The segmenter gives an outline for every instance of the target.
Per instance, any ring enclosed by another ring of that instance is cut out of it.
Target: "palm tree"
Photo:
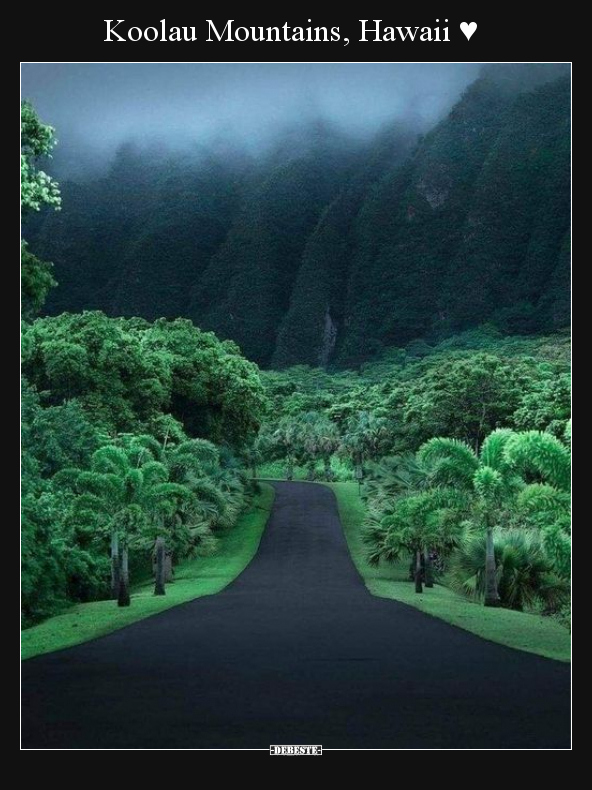
[[[176,534],[176,544],[183,537],[184,543],[178,547],[188,551],[211,547],[215,541],[213,533],[218,529],[233,526],[244,505],[244,494],[246,482],[245,474],[232,454],[220,451],[216,446],[205,440],[192,439],[175,446],[169,446],[164,456],[169,468],[171,481],[183,485],[192,495],[175,514],[178,527]]]
[[[433,485],[446,485],[477,494],[477,514],[486,536],[485,564],[485,588],[484,605],[489,606],[499,606],[500,601],[497,588],[496,569],[493,541],[493,531],[502,511],[504,498],[515,491],[516,483],[516,475],[504,454],[505,447],[513,435],[512,430],[500,429],[492,433],[484,442],[479,455],[467,444],[459,440],[439,437],[431,439],[420,448],[418,456],[428,471]]]
[[[163,454],[163,459],[169,468],[171,480],[181,483],[187,480],[190,475],[199,476],[205,476],[205,468],[218,467],[220,458],[219,450],[213,443],[203,439],[191,439],[177,444],[169,444]]]
[[[418,493],[403,495],[396,500],[391,510],[377,519],[368,523],[364,531],[363,541],[370,546],[368,559],[371,564],[377,564],[382,560],[393,562],[399,558],[402,552],[409,552],[414,558],[413,576],[417,593],[422,593],[422,560],[428,550],[448,550],[458,543],[463,530],[462,526],[457,519],[449,517],[450,512],[458,513],[465,504],[461,494],[449,488],[436,488]],[[426,583],[431,573],[426,566]]]
[[[390,505],[394,505],[399,498],[417,493],[427,489],[430,483],[428,474],[414,453],[406,453],[399,455],[386,457],[371,466],[366,491],[371,511],[388,514]],[[435,547],[426,546],[423,551],[423,564],[425,583],[426,587],[433,587],[434,581],[432,562],[432,551]],[[411,578],[415,578],[417,573],[417,559],[415,555],[410,571]]]
[[[382,502],[415,492],[427,489],[430,485],[429,475],[414,453],[409,452],[398,455],[387,456],[370,466],[366,488],[369,500],[376,502]]]
[[[524,518],[527,527],[534,527],[540,531],[544,548],[556,571],[563,578],[569,578],[571,571],[571,457],[569,449],[551,434],[530,431],[516,434],[506,449],[508,460],[528,482],[520,493],[517,501],[518,511]]]
[[[341,446],[342,452],[349,458],[359,474],[362,470],[364,462],[378,458],[387,445],[390,437],[390,432],[388,420],[371,412],[361,411],[348,420],[347,429],[342,439]]]
[[[300,428],[299,441],[302,459],[306,462],[309,468],[309,478],[313,479],[317,460],[322,459],[324,468],[324,475],[327,480],[331,480],[331,458],[340,446],[340,435],[337,427],[323,412],[311,411],[301,416],[297,422]]]
[[[506,460],[528,482],[543,482],[553,486],[557,491],[569,492],[571,485],[571,455],[569,449],[558,439],[550,433],[535,431],[528,431],[513,434],[505,449]]]
[[[167,519],[171,519],[187,500],[191,494],[185,487],[168,481],[168,470],[162,463],[151,460],[141,463],[134,452],[127,453],[122,447],[104,446],[92,455],[90,472],[75,470],[75,488],[79,493],[74,502],[75,511],[80,516],[91,517],[102,532],[110,533],[112,552],[112,579],[117,581],[118,586],[116,592],[119,606],[126,606],[130,604],[129,587],[128,554],[131,543],[136,542],[140,545],[151,537],[155,538],[166,533]]]
[[[166,595],[166,590],[165,586],[166,580],[166,575],[165,556],[166,550],[165,541],[162,536],[157,536],[155,546],[156,561],[155,584],[154,595]]]
[[[243,449],[241,455],[245,464],[251,471],[252,479],[257,479],[259,466],[262,462],[263,458],[263,447],[264,441],[260,435],[249,445]]]
[[[494,548],[498,573],[498,586],[503,606],[520,611],[540,601],[550,610],[555,610],[565,601],[570,587],[555,571],[546,553],[539,530],[519,528],[501,529],[494,529]],[[485,593],[483,560],[484,536],[482,532],[477,534],[471,534],[460,545],[453,555],[447,573],[448,581],[452,589],[479,601]]]
[[[570,455],[568,449],[553,435],[536,431],[517,433],[507,429],[498,429],[487,437],[478,455],[467,444],[454,439],[434,438],[424,444],[417,454],[428,470],[433,484],[451,485],[477,494],[476,513],[485,533],[486,543],[485,551],[484,602],[486,606],[499,606],[493,533],[496,526],[508,526],[510,508],[516,504],[516,497],[540,515],[545,501],[550,508],[549,489],[531,488],[545,484],[552,489],[555,507],[561,493],[569,491],[570,477]]]
[[[289,416],[285,416],[280,420],[276,429],[272,434],[270,438],[271,445],[279,451],[286,462],[286,478],[288,481],[293,480],[294,472],[294,467],[300,446],[300,429],[297,421],[293,418]]]
[[[341,443],[341,439],[339,431],[336,425],[328,418],[323,414],[316,424],[317,436],[317,451],[323,462],[325,479],[329,482],[332,478],[331,459],[334,454],[339,448]]]

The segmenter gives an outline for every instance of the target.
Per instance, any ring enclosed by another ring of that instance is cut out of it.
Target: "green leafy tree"
[[[102,555],[93,550],[92,536],[81,524],[67,520],[71,497],[68,492],[57,489],[53,483],[53,474],[65,465],[87,463],[99,440],[96,432],[76,402],[46,409],[41,406],[39,394],[23,379],[21,406],[22,410],[21,517],[22,568],[21,585],[23,624],[28,625],[58,612],[70,602],[90,600],[105,593],[105,561]]]
[[[23,216],[31,212],[39,211],[42,206],[49,206],[58,210],[62,204],[58,184],[49,175],[39,168],[39,160],[50,157],[55,144],[54,129],[40,121],[32,105],[24,100],[21,104],[21,212]],[[30,252],[26,242],[21,241],[21,284],[23,313],[26,318],[32,317],[43,305],[50,289],[57,285],[52,273],[53,265],[41,260]]]
[[[101,427],[113,435],[120,432],[136,431],[169,413],[190,435],[238,446],[257,432],[266,402],[257,367],[243,358],[233,343],[219,341],[213,334],[202,332],[188,320],[158,321],[152,325],[140,319],[112,319],[99,312],[83,312],[39,319],[24,329],[23,370],[39,391],[48,391],[50,403],[56,405],[75,397]]]
[[[139,334],[146,349],[165,354],[171,377],[171,413],[181,419],[187,432],[191,435],[238,447],[247,439],[256,435],[267,403],[257,366],[243,357],[237,345],[230,341],[221,342],[211,333],[201,331],[185,318],[169,321],[162,319],[150,325],[136,321],[134,334]]]
[[[21,105],[21,205],[23,212],[32,211],[39,211],[44,204],[59,209],[61,201],[58,185],[49,175],[39,168],[38,164],[40,159],[49,157],[55,145],[55,130],[49,125],[45,124],[40,121],[34,108],[30,102],[24,100]]]
[[[532,430],[547,431],[561,438],[565,431],[566,426],[571,414],[571,382],[569,373],[558,373],[554,369],[551,374],[543,377],[539,380],[532,383],[527,392],[522,396],[520,404],[513,416],[513,423],[517,429],[521,431]]]
[[[545,432],[535,431],[528,431],[514,434],[509,440],[504,453],[507,462],[528,481],[540,481],[548,483],[560,491],[569,491],[571,486],[571,456],[568,448],[553,436]]]
[[[431,369],[415,383],[409,385],[402,416],[404,425],[408,430],[414,443],[421,443],[434,436],[448,437],[462,440],[477,451],[484,440],[493,430],[508,424],[520,403],[526,380],[530,380],[531,372],[529,365],[518,365],[491,354],[474,354],[465,358],[447,360]]]
[[[67,517],[71,499],[68,493],[55,488],[51,481],[42,477],[35,457],[27,445],[27,429],[24,425],[22,469],[21,474],[21,593],[23,625],[28,626],[44,618],[57,613],[73,601],[87,601],[102,596],[106,590],[105,578],[108,573],[105,557],[93,550],[93,535],[79,523],[69,521]]]
[[[39,393],[23,378],[22,391],[23,450],[31,454],[35,459],[40,476],[46,479],[50,478],[61,469],[68,467],[83,468],[88,465],[93,452],[99,447],[102,438],[77,400],[70,400],[58,406],[41,407]]]
[[[536,528],[541,536],[542,544],[556,571],[562,578],[569,579],[571,571],[571,519],[570,515],[571,499],[568,492],[559,490],[553,486],[543,483],[531,483],[521,491],[516,504],[517,517],[522,522],[526,528]]]
[[[22,311],[24,319],[31,319],[39,312],[45,301],[50,290],[57,284],[53,274],[53,265],[41,260],[30,252],[26,241],[21,240],[21,289]]]

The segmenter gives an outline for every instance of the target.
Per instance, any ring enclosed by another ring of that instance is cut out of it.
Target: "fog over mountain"
[[[61,177],[75,175],[83,168],[106,161],[120,143],[131,140],[141,144],[176,146],[232,143],[257,151],[272,141],[278,131],[319,118],[352,135],[366,137],[394,118],[423,131],[441,118],[478,73],[480,64],[420,64],[416,63],[336,64],[281,63],[277,64],[107,64],[62,64],[26,63],[22,70],[22,96],[34,102],[42,118],[57,128],[59,142],[52,167]]]
[[[236,341],[247,356],[265,366],[283,367],[299,363],[350,366],[418,339],[431,342],[488,321],[504,333],[534,333],[558,330],[569,324],[570,81],[562,64],[491,64],[480,68],[476,78],[461,89],[474,67],[405,64],[314,66],[293,65],[184,67],[150,64],[144,66],[62,66],[38,97],[40,116],[56,125],[63,154],[48,167],[61,169],[62,212],[43,212],[29,219],[23,233],[37,255],[53,263],[57,283],[44,307],[51,314],[97,308],[112,316],[189,317],[197,326]],[[83,81],[78,69],[91,69]]]

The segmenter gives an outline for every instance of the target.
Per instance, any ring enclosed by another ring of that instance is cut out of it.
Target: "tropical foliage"
[[[71,602],[111,596],[126,606],[133,580],[154,575],[156,594],[164,593],[181,558],[215,550],[217,532],[232,528],[250,493],[245,467],[256,477],[273,469],[289,479],[358,479],[368,513],[363,537],[372,563],[408,561],[417,592],[441,582],[477,601],[519,609],[565,610],[571,559],[570,503],[569,216],[569,83],[565,78],[509,88],[493,66],[467,90],[448,116],[420,141],[402,129],[387,129],[372,141],[349,141],[328,124],[310,124],[255,161],[246,156],[143,154],[130,145],[122,147],[105,178],[63,185],[64,210],[56,214],[62,200],[57,184],[43,169],[55,143],[54,130],[40,121],[30,103],[22,105],[21,198],[27,238],[21,248],[23,308],[23,608],[25,624],[46,617]],[[251,359],[275,368],[261,372]]]
[[[570,457],[567,449],[554,435],[538,432],[516,433],[508,429],[498,429],[489,435],[478,453],[457,439],[433,438],[420,448],[408,474],[409,460],[395,459],[379,472],[375,483],[379,495],[372,500],[365,535],[371,561],[395,561],[403,549],[416,555],[416,590],[421,593],[421,574],[425,576],[432,551],[446,558],[444,565],[448,571],[444,579],[455,589],[490,606],[501,605],[519,609],[539,603],[556,611],[565,602],[568,591],[570,544]],[[423,569],[420,558],[424,553]]]
[[[557,611],[566,600],[570,586],[557,572],[542,543],[540,533],[535,530],[498,528],[494,532],[493,539],[496,569],[497,587],[502,605],[508,608],[523,611],[542,603],[545,610]],[[452,588],[472,599],[483,601],[486,591],[483,557],[486,550],[484,536],[473,534],[465,538],[450,558],[447,581]]]
[[[177,421],[170,417],[171,430],[162,436],[163,421],[157,422],[154,433],[108,433],[75,398],[56,405],[42,406],[37,391],[26,382],[23,386],[23,610],[25,623],[33,622],[59,610],[70,601],[84,601],[111,595],[123,605],[129,604],[129,578],[140,580],[151,572],[151,557],[156,544],[165,551],[165,580],[172,580],[173,567],[181,558],[215,550],[218,530],[231,528],[244,508],[248,491],[247,480],[229,448],[222,451],[208,440],[188,438]]]
[[[393,349],[387,357],[356,372],[329,373],[303,367],[263,373],[271,408],[257,444],[262,474],[275,471],[283,458],[287,477],[359,479],[367,511],[364,537],[372,563],[410,561],[410,575],[419,591],[436,580],[487,604],[560,611],[565,605],[571,562],[570,501],[570,444],[571,440],[569,360],[563,338],[503,339],[488,326],[434,346],[414,347],[415,358],[406,350]],[[308,426],[327,423],[333,426],[327,452],[321,464],[315,444],[306,440]],[[482,552],[473,572],[459,582],[467,566],[462,557],[473,557]],[[526,588],[528,575],[520,565],[531,552],[533,573]],[[513,535],[505,554],[500,550],[506,535]],[[515,576],[513,593],[508,592],[510,568]],[[505,576],[500,565],[501,555],[505,556]]]
[[[130,604],[130,583],[150,574],[154,559],[155,594],[164,594],[166,582],[173,580],[173,566],[184,557],[215,550],[219,530],[232,528],[247,501],[250,488],[236,456],[255,438],[267,405],[257,366],[243,358],[234,342],[220,342],[213,334],[200,331],[188,320],[113,319],[97,311],[34,319],[54,281],[50,265],[38,260],[22,242],[23,309],[22,354],[22,610],[25,625],[51,615],[69,603],[111,596],[123,607]],[[23,213],[62,205],[57,184],[39,168],[39,159],[49,155],[54,143],[53,129],[40,121],[31,105],[23,102],[21,137],[21,198]]]

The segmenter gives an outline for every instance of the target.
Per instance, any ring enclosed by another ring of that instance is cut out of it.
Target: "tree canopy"
[[[40,393],[46,392],[46,402],[55,405],[76,398],[100,428],[109,433],[134,430],[159,418],[162,413],[169,413],[182,424],[190,435],[237,446],[257,430],[265,407],[265,397],[256,366],[244,359],[233,342],[221,342],[211,333],[204,333],[186,319],[171,321],[161,320],[151,324],[141,319],[111,319],[99,312],[87,312],[39,319],[23,330],[23,371]]]

